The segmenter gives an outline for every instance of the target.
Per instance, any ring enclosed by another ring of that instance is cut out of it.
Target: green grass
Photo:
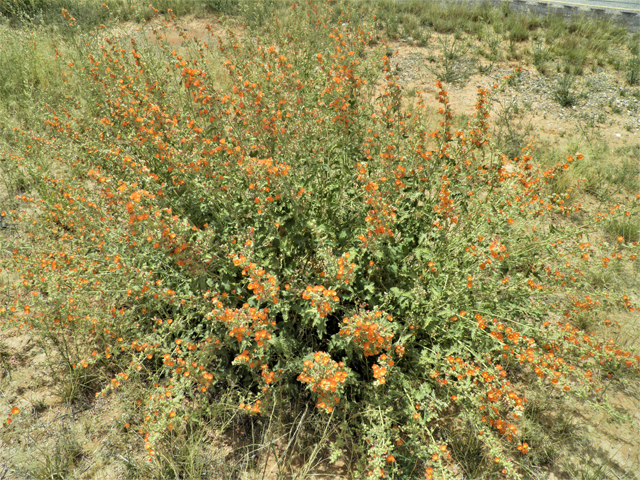
[[[511,52],[515,52],[518,44],[526,43],[535,45],[532,63],[546,73],[542,65],[549,60],[558,65],[572,65],[578,75],[582,75],[586,66],[596,66],[607,61],[613,49],[622,46],[626,50],[635,48],[628,31],[614,23],[587,17],[578,17],[568,21],[559,16],[538,17],[511,10],[506,2],[501,9],[492,8],[489,4],[476,3],[470,7],[461,3],[437,2],[397,2],[389,1],[378,3],[383,21],[387,27],[387,33],[392,38],[407,37],[420,38],[420,31],[426,27],[438,33],[464,35],[486,42],[492,33],[502,40]],[[629,64],[629,72],[635,72],[634,64]]]
[[[213,0],[153,0],[141,3],[129,0],[73,0],[69,1],[61,0],[0,0],[0,18],[12,25],[42,24],[51,27],[62,28],[69,25],[60,14],[63,8],[68,10],[71,16],[77,19],[81,28],[94,28],[102,24],[131,21],[138,22],[151,19],[154,15],[153,8],[162,14],[173,14],[180,16],[191,14],[197,14],[212,10],[225,8],[229,2],[217,2]]]

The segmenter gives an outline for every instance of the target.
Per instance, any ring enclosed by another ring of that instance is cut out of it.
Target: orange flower
[[[11,410],[11,414],[14,415],[16,415],[20,413],[20,409],[17,407],[13,407]]]

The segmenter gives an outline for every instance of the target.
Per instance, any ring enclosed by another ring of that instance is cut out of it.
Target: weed
[[[617,71],[621,71],[623,68],[623,60],[617,55],[611,55],[608,60],[609,65],[610,65]]]
[[[139,21],[148,20],[153,17],[155,13],[180,15],[201,13],[207,10],[233,5],[232,0],[155,0],[142,4],[112,0],[105,0],[97,4],[80,0],[63,1],[59,0],[2,0],[0,4],[0,18],[4,17],[9,19],[15,25],[43,24],[63,29],[69,26],[60,13],[63,8],[71,12],[75,21],[74,25],[83,28],[94,28],[117,20],[122,21]]]
[[[68,426],[64,426],[55,438],[55,442],[52,449],[41,449],[39,458],[34,459],[29,462],[31,465],[28,469],[29,476],[41,479],[66,480],[73,477],[73,474],[83,456],[82,447],[78,442],[74,433]]]
[[[39,343],[49,359],[48,365],[52,378],[56,379],[57,395],[68,405],[82,406],[88,404],[98,388],[100,381],[99,375],[94,370],[94,366],[89,367],[87,363],[83,361],[78,364],[73,363],[78,354],[74,340],[75,340],[73,333],[67,331],[65,335],[60,336],[48,334]]]
[[[542,403],[538,401],[532,399],[527,404],[524,409],[524,416],[528,419],[537,423],[543,422],[545,418],[545,414],[546,410]]]
[[[611,110],[612,113],[616,115],[620,115],[622,112],[622,108],[619,103],[612,98],[610,98],[608,102],[608,105]]]
[[[40,397],[39,398],[33,399],[31,402],[33,413],[36,415],[41,413],[47,410],[48,406],[44,398]]]
[[[573,316],[573,324],[581,330],[588,332],[592,330],[596,322],[594,321],[596,320],[593,315],[587,312],[586,312]]]
[[[76,405],[81,408],[88,404],[94,396],[95,393],[101,383],[99,378],[95,373],[89,372],[85,369],[75,368],[71,372],[59,377],[57,393],[64,402],[70,405]]]
[[[632,154],[623,157],[620,163],[602,170],[607,182],[611,187],[615,188],[614,194],[632,194],[640,190],[640,166]],[[626,149],[621,149],[617,151],[623,151]],[[633,153],[633,148],[629,150]]]
[[[162,440],[158,444],[154,463],[151,469],[154,478],[163,479],[193,479],[210,478],[216,474],[220,475],[224,460],[208,452],[207,445],[211,440],[208,436],[209,428],[199,423],[184,426],[166,433]]]
[[[637,33],[635,33],[629,40],[628,46],[630,54],[633,56],[637,56],[640,55],[640,39]]]
[[[6,376],[11,382],[12,366],[10,360],[11,356],[5,344],[0,342],[0,368],[1,366],[0,375],[0,380],[3,380]]]
[[[547,70],[546,65],[550,58],[550,54],[548,50],[544,41],[541,39],[533,42],[533,63],[539,73],[546,76]]]
[[[596,467],[586,467],[582,468],[577,472],[573,472],[573,478],[576,478],[578,480],[608,480],[613,477],[610,476],[606,465],[602,464]],[[620,478],[619,476],[615,475],[616,478]]]
[[[239,4],[238,0],[208,0],[204,3],[210,10],[214,12],[218,12],[230,15],[236,14],[238,10]]]
[[[474,69],[466,57],[470,47],[457,39],[444,36],[439,38],[439,43],[441,54],[432,70],[434,74],[439,79],[444,82],[453,83],[465,81],[468,77],[472,75]]]
[[[582,45],[578,37],[570,35],[563,38],[561,42],[556,46],[556,50],[560,55],[564,62],[565,69],[569,69],[569,73],[576,68],[581,68],[586,63],[588,56],[588,52]]]
[[[624,218],[613,218],[608,221],[605,226],[605,230],[613,237],[622,239],[626,242],[636,242],[640,241],[640,222],[638,219]]]
[[[514,43],[523,42],[529,39],[529,33],[528,29],[526,25],[520,22],[518,22],[511,28],[508,36],[509,42]]]
[[[640,84],[640,55],[636,54],[631,57],[627,62],[626,67],[625,77],[626,81],[629,86],[635,86]]]
[[[497,61],[501,59],[500,50],[500,46],[502,42],[501,38],[497,35],[492,34],[490,33],[487,41],[487,45],[489,46],[491,54],[489,59],[493,61]]]
[[[519,108],[517,102],[513,102],[506,104],[499,114],[496,123],[495,132],[496,140],[503,152],[510,158],[516,158],[527,144],[532,128],[531,123],[526,121]]]
[[[556,83],[553,93],[554,100],[564,108],[574,106],[577,102],[578,98],[574,90],[575,76],[567,73],[560,76]]]
[[[488,455],[484,443],[481,439],[483,432],[479,433],[473,425],[468,425],[462,429],[454,431],[449,434],[449,442],[452,452],[456,459],[460,464],[466,478],[480,479],[492,473]]]

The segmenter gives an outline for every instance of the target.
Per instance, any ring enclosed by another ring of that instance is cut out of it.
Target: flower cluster
[[[233,265],[243,267],[242,271],[242,275],[250,278],[247,288],[252,292],[255,299],[259,302],[269,300],[274,304],[278,304],[278,293],[280,289],[276,277],[254,263],[248,261],[244,255],[233,255]]]
[[[220,308],[217,307],[209,313],[210,318],[215,318],[217,321],[222,322],[227,326],[229,336],[235,338],[240,343],[247,338],[254,337],[255,343],[261,348],[265,341],[271,338],[271,332],[275,326],[275,320],[269,320],[268,313],[269,309],[258,309],[254,307],[250,307],[246,302],[241,309]]]
[[[350,261],[351,253],[347,252],[343,253],[339,258],[326,251],[319,251],[318,253],[322,256],[325,264],[326,273],[325,278],[333,279],[339,281],[345,285],[351,284],[355,278],[356,264]]]
[[[328,353],[319,351],[313,353],[308,359],[304,360],[302,372],[297,378],[300,382],[307,384],[311,391],[315,393],[317,397],[316,407],[331,413],[335,407],[340,402],[343,386],[349,375],[349,370],[343,362],[337,362],[333,361]]]
[[[371,356],[376,355],[391,348],[391,344],[394,334],[392,330],[392,316],[378,310],[363,312],[343,319],[343,324],[339,334],[357,345],[362,349],[365,356]]]
[[[309,301],[313,307],[315,307],[320,318],[325,318],[332,311],[333,305],[338,303],[340,300],[335,291],[327,289],[321,285],[317,285],[313,287],[309,286],[308,285],[302,294],[302,298]]]
[[[361,234],[357,237],[366,246],[370,245],[380,239],[393,237],[394,233],[392,227],[396,220],[396,207],[389,201],[385,201],[383,196],[379,189],[379,184],[386,182],[387,178],[383,177],[376,181],[370,181],[363,186],[368,195],[364,203],[368,206],[367,214],[364,219],[367,226],[366,234]],[[365,163],[358,165],[359,170],[364,172],[367,166]]]
[[[21,410],[17,406],[13,406],[7,416],[2,425],[4,427],[8,427],[13,421],[13,417],[14,417],[19,414]]]
[[[385,354],[381,354],[378,358],[377,363],[372,366],[374,380],[373,385],[377,387],[385,384],[386,380],[385,378],[391,369],[396,363]]]

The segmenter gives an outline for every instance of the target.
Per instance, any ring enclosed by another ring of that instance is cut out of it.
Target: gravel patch
[[[621,72],[603,70],[595,73],[587,72],[580,76],[567,77],[562,73],[555,73],[548,76],[542,75],[532,66],[506,61],[496,65],[475,61],[473,74],[467,72],[458,82],[446,84],[452,100],[453,107],[459,112],[472,113],[478,88],[504,83],[506,77],[511,76],[504,86],[503,90],[494,96],[495,105],[516,104],[519,110],[539,119],[567,124],[567,130],[573,129],[578,122],[585,127],[616,131],[605,133],[616,138],[622,138],[640,131],[640,88],[627,86]],[[435,83],[445,67],[442,57],[435,50],[410,45],[409,42],[398,42],[391,47],[396,54],[392,59],[392,66],[397,72],[399,84],[407,91],[435,92]],[[562,94],[563,81],[567,82],[565,95],[571,98],[570,105],[562,106],[556,98]],[[461,70],[469,70],[470,60],[462,57],[458,65]]]

